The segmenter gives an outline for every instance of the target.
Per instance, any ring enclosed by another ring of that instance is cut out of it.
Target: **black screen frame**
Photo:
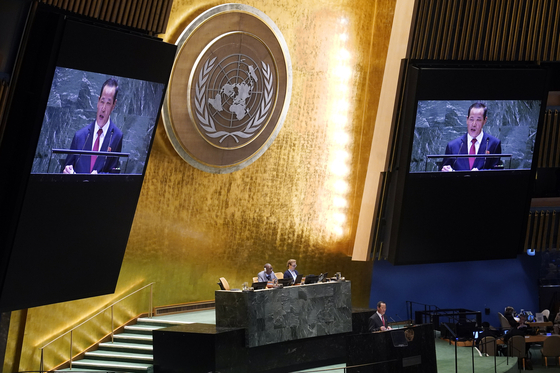
[[[132,32],[87,18],[76,16],[47,5],[35,3],[31,10],[15,70],[0,142],[0,165],[5,171],[0,186],[0,197],[6,208],[2,213],[0,281],[0,312],[8,311],[112,293],[115,289],[149,158],[149,152],[143,174],[130,175],[88,175],[30,174],[54,72],[57,66],[160,83],[164,84],[165,93],[177,46],[163,42],[157,38]],[[160,118],[158,116],[149,147],[150,153]],[[103,51],[99,51],[99,38],[104,41]]]
[[[394,140],[390,154],[394,155],[390,160],[388,170],[385,176],[387,186],[384,192],[382,215],[377,224],[382,224],[376,246],[383,244],[384,256],[395,265],[419,264],[475,260],[513,258],[522,251],[523,237],[530,204],[530,197],[536,170],[536,161],[532,162],[531,169],[489,171],[479,172],[473,171],[445,173],[441,172],[409,173],[418,100],[537,100],[541,102],[535,145],[533,154],[538,154],[547,94],[546,83],[548,70],[535,64],[476,64],[410,61],[404,60],[401,68],[402,90],[393,127]],[[475,207],[469,212],[469,199]]]

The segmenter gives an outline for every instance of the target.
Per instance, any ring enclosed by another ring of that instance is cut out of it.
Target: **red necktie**
[[[381,319],[382,317],[382,321],[384,327],[385,326],[385,322],[384,315],[382,315]]]
[[[93,149],[93,151],[99,151],[99,142],[100,136],[102,133],[103,132],[102,129],[99,129],[97,133],[97,137],[94,144]],[[92,172],[97,158],[96,154],[91,156],[90,172]]]
[[[472,140],[472,144],[469,151],[469,154],[476,154],[475,144],[477,140],[475,139],[477,138],[473,138]],[[469,161],[470,169],[472,169],[476,158],[469,158]]]

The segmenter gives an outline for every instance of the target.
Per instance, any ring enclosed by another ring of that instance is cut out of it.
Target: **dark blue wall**
[[[441,308],[464,308],[482,312],[482,320],[488,322],[495,327],[500,327],[497,312],[502,312],[506,306],[511,305],[518,313],[521,309],[539,312],[538,285],[540,262],[540,256],[519,255],[517,259],[478,261],[399,266],[394,266],[386,261],[375,261],[373,268],[370,301],[370,307],[375,309],[378,299],[387,302],[387,315],[397,321],[407,318],[406,300],[431,305]],[[490,315],[484,315],[485,308],[490,308]]]

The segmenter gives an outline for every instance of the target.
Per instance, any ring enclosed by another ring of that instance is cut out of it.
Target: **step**
[[[153,339],[152,335],[139,334],[133,333],[119,333],[121,334],[116,334],[113,336],[113,340],[116,341],[130,343],[148,344],[152,344],[153,340]]]
[[[76,367],[77,368],[85,368],[103,370],[107,371],[130,372],[147,372],[152,366],[152,364],[134,363],[114,362],[104,361],[100,361],[87,359],[83,359],[72,362],[72,367],[74,371]]]
[[[79,373],[85,372],[98,372],[107,373],[109,372],[105,369],[101,370],[95,369],[89,369],[81,368],[79,371]],[[66,368],[68,369],[63,369],[51,371],[55,373],[58,372],[71,372],[78,373],[75,369],[70,370],[72,369]]]
[[[99,349],[110,351],[121,352],[144,354],[153,355],[153,346],[148,344],[137,343],[115,342],[112,343],[110,342],[99,343]]]
[[[116,361],[126,362],[147,363],[153,363],[153,356],[148,354],[113,351],[100,349],[98,350],[85,353],[85,359],[97,360]]]
[[[124,328],[124,332],[126,333],[130,333],[148,335],[152,335],[152,331],[155,330],[160,329],[166,327],[164,326],[143,325],[136,325],[132,326],[125,326]]]
[[[177,325],[189,324],[193,324],[194,322],[185,321],[177,320],[172,320],[156,318],[138,318],[136,326],[140,324],[145,325],[151,325],[163,327],[167,327]]]

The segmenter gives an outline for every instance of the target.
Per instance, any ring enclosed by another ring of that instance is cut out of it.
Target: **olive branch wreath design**
[[[224,131],[217,131],[212,117],[208,112],[206,105],[206,98],[205,96],[206,88],[205,84],[214,66],[214,63],[217,57],[205,62],[204,66],[201,70],[199,76],[195,89],[195,98],[196,114],[201,126],[209,137],[214,138],[221,137],[219,141],[220,143],[230,136],[239,144],[239,138],[251,138],[259,128],[267,116],[271,106],[273,95],[273,85],[272,87],[273,77],[268,65],[261,61],[262,65],[262,71],[265,78],[265,85],[264,100],[261,100],[261,104],[255,115],[251,119],[246,127],[241,131],[230,132]]]

